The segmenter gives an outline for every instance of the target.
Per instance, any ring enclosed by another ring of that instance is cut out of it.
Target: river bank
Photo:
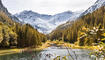
[[[48,42],[46,43],[51,45],[49,46],[54,45],[58,47],[66,48],[79,49],[86,49],[93,50],[97,50],[101,47],[99,46],[81,46],[73,44],[67,43],[68,42],[58,41],[46,41]]]
[[[80,46],[68,43],[61,41],[48,41],[44,43],[41,44],[43,45],[36,47],[38,48],[22,48],[8,49],[4,49],[0,50],[0,57],[2,55],[13,54],[25,52],[34,51],[40,51],[45,49],[46,48],[53,46],[59,47],[63,49],[70,49],[68,48],[73,49],[86,49],[93,50],[97,50],[101,47],[97,46]]]

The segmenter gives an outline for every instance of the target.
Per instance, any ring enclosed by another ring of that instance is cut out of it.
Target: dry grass
[[[11,54],[19,53],[24,49],[6,49],[4,50],[0,50],[0,55],[4,55]]]
[[[37,48],[25,48],[17,49],[19,48],[13,49],[4,49],[0,50],[0,56],[3,55],[12,54],[25,52],[32,51],[39,51],[44,49],[51,46],[50,45],[49,43],[51,42],[47,41],[46,43],[42,43],[42,46],[38,46]]]

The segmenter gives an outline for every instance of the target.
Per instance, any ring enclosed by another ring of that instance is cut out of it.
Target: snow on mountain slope
[[[95,3],[84,12],[81,14],[81,16],[85,15],[89,13],[91,13],[99,8],[103,6],[105,6],[105,0],[97,0]]]
[[[73,18],[74,20],[74,21],[78,18],[80,18],[85,15],[89,13],[91,13],[99,8],[103,6],[105,6],[105,0],[97,0],[94,4],[85,11],[79,15],[80,14],[76,14],[77,18],[75,19],[75,15],[74,14],[74,18],[72,16],[72,20]],[[70,27],[72,25],[73,21],[69,21],[65,23],[63,24],[62,24],[55,29],[56,30],[64,29]]]
[[[51,15],[41,14],[31,11],[24,11],[18,14],[13,15],[17,17],[18,17],[20,21],[26,24],[27,23],[31,25],[38,30],[38,31],[46,34],[51,32],[53,30],[58,26],[61,24],[62,24],[68,21],[69,20],[73,20],[77,18],[80,14],[81,13],[76,13],[69,11],[68,11],[54,15]]]

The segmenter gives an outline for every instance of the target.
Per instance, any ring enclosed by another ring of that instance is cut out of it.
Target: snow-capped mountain
[[[89,13],[91,13],[98,9],[99,8],[103,6],[105,6],[105,0],[97,0],[94,4],[85,11],[79,15],[77,15],[79,19],[80,18],[85,15]],[[72,25],[73,21],[67,21],[66,23],[62,24],[55,29],[55,30],[64,29],[70,27]],[[73,20],[75,21],[77,19]],[[74,17],[75,18],[75,14]]]
[[[81,14],[81,16],[85,15],[89,13],[91,13],[99,8],[103,6],[105,6],[105,0],[97,0],[95,3],[84,12]]]
[[[27,23],[31,25],[38,30],[38,31],[46,34],[51,32],[53,30],[58,26],[61,24],[62,24],[68,21],[69,20],[73,20],[79,17],[80,13],[76,13],[74,12],[68,11],[61,13],[53,15],[41,14],[31,11],[24,11],[18,14],[13,15],[17,17],[18,17],[20,21],[26,24]]]
[[[83,13],[79,12],[80,13],[68,11],[53,15],[41,14],[31,11],[24,11],[18,14],[13,15],[17,17],[18,17],[20,21],[26,24],[27,23],[31,25],[38,30],[38,31],[46,34],[51,32],[52,30],[56,29],[56,27],[67,22],[73,21],[80,17],[89,13],[91,13],[99,8],[103,6],[105,6],[105,0],[97,0],[94,4],[85,11]]]

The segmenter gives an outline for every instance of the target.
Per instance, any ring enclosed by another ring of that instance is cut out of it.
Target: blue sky
[[[10,11],[9,12],[13,14],[18,13],[24,10],[31,10],[35,12],[37,12],[43,14],[50,14],[51,15],[62,12],[67,11],[69,10],[75,12],[73,11],[78,11],[85,10],[95,3],[97,1],[95,0],[2,0],[3,3],[5,7],[8,7],[6,8]]]

